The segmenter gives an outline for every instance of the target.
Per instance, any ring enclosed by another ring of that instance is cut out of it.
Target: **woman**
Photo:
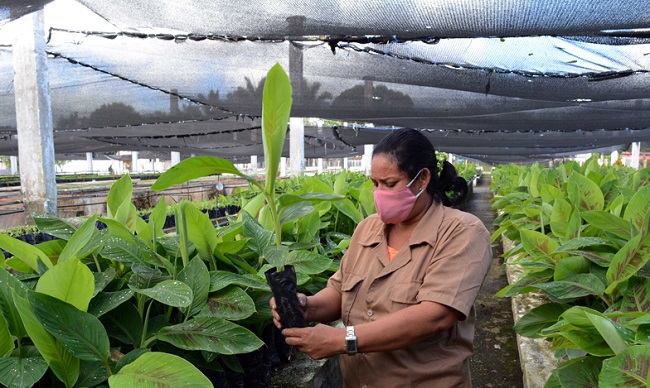
[[[461,202],[467,192],[467,184],[456,175],[452,165],[446,162],[439,179],[434,148],[424,135],[413,129],[402,129],[393,132],[381,140],[373,152],[371,170],[377,214],[369,216],[359,224],[352,237],[350,246],[341,261],[341,268],[329,279],[327,287],[313,296],[299,295],[306,321],[327,322],[342,319],[346,328],[338,328],[320,324],[313,327],[284,329],[286,343],[316,359],[342,354],[340,362],[345,387],[470,387],[469,358],[472,354],[475,316],[473,304],[491,262],[490,236],[481,221],[474,216],[445,206],[453,203],[446,194],[455,190],[461,191],[455,199]],[[275,325],[282,328],[273,298],[271,302]]]

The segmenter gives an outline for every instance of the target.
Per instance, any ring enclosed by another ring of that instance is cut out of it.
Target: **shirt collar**
[[[422,243],[427,243],[433,246],[437,239],[438,228],[433,226],[441,224],[444,216],[444,207],[441,203],[434,201],[417,225],[412,234],[409,240],[409,245],[416,245]],[[361,245],[368,246],[376,245],[385,240],[385,230],[386,226],[379,218],[376,214],[367,217],[369,218],[365,221],[370,223],[368,231],[365,235],[360,237],[359,242]]]

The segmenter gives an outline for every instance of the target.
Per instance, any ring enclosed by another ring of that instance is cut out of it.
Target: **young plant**
[[[152,190],[162,190],[174,185],[204,176],[215,174],[232,174],[244,178],[255,189],[259,190],[259,194],[242,207],[242,215],[238,218],[244,222],[244,237],[249,238],[248,248],[259,256],[261,265],[262,258],[273,267],[264,273],[278,303],[285,327],[304,326],[304,322],[297,298],[297,277],[293,263],[312,260],[319,261],[319,255],[293,248],[283,243],[283,226],[288,225],[315,212],[314,203],[342,199],[342,196],[316,192],[278,195],[276,191],[276,179],[286,135],[292,102],[290,80],[280,65],[276,64],[269,70],[264,87],[262,113],[262,134],[266,172],[266,178],[264,184],[242,173],[228,160],[207,156],[200,156],[185,160],[166,171],[152,186]],[[270,234],[263,230],[266,225],[270,226]],[[252,217],[245,217],[243,213],[249,213]],[[258,214],[258,220],[253,217]]]

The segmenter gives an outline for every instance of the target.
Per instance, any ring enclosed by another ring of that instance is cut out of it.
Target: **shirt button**
[[[373,314],[373,312],[370,308],[367,312],[367,314],[370,318]]]

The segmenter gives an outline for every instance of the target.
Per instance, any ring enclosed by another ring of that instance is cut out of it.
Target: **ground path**
[[[499,239],[492,245],[493,253],[493,263],[476,301],[477,318],[475,344],[475,354],[471,359],[472,384],[474,388],[497,387],[518,388],[523,386],[523,380],[516,337],[513,328],[513,318],[510,298],[495,298],[495,293],[508,284],[502,257],[502,249]],[[497,228],[493,225],[495,214],[491,207],[490,200],[493,194],[489,191],[490,175],[483,175],[476,186],[464,210],[473,214],[480,218],[491,233]]]

